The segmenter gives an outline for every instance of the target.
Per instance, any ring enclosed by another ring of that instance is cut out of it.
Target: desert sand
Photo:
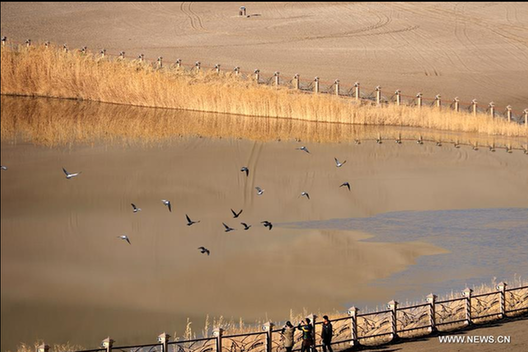
[[[134,58],[142,53],[154,60],[161,55],[167,63],[181,58],[184,64],[193,65],[197,60],[209,68],[218,63],[230,71],[236,66],[248,72],[258,68],[268,76],[279,70],[286,80],[298,72],[303,79],[312,80],[316,76],[329,85],[336,79],[349,86],[358,80],[368,94],[379,84],[389,97],[397,88],[410,97],[421,91],[429,99],[439,94],[449,103],[457,95],[465,104],[476,98],[484,108],[493,100],[501,112],[510,103],[518,115],[528,106],[528,88],[523,82],[528,73],[528,26],[523,16],[528,10],[526,3],[315,3],[155,3],[1,3],[1,33],[11,39],[22,42],[27,39],[65,43],[73,49],[85,46],[96,52],[103,48],[116,55],[121,51]],[[246,5],[249,17],[238,17],[239,5]]]

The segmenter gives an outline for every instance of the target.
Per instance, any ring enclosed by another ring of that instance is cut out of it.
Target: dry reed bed
[[[139,143],[144,146],[180,138],[202,136],[212,138],[241,138],[260,141],[299,140],[306,142],[352,142],[357,139],[363,142],[376,140],[380,136],[387,143],[392,143],[400,136],[404,143],[415,142],[421,135],[425,141],[454,142],[458,140],[460,144],[485,146],[492,145],[498,148],[528,149],[528,142],[527,138],[492,136],[481,134],[457,133],[452,132],[388,126],[375,126],[311,122],[289,119],[277,119],[153,108],[147,108],[123,105],[71,100],[43,98],[28,98],[1,96],[1,141],[29,141],[35,144],[51,147],[69,145],[76,143],[88,144],[99,142],[110,144],[130,144]]]
[[[528,127],[482,114],[473,115],[463,112],[459,113],[446,109],[442,110],[425,106],[420,108],[390,105],[381,108],[369,105],[359,105],[348,99],[326,94],[307,94],[291,89],[260,85],[253,81],[242,79],[230,73],[218,73],[209,71],[190,72],[167,66],[159,70],[144,62],[102,58],[76,52],[66,52],[56,47],[33,46],[16,49],[4,47],[1,52],[1,94],[10,95],[40,96],[79,99],[139,106],[192,110],[254,116],[361,125],[384,125],[418,127],[450,131],[473,132],[504,136],[528,136]]]

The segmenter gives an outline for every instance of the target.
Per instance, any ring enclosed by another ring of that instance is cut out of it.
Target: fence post
[[[473,290],[469,288],[465,288],[463,292],[464,297],[466,297],[466,309],[465,313],[466,319],[466,325],[470,325],[472,324],[471,313],[471,299]]]
[[[216,337],[216,352],[221,352],[222,350],[222,337],[224,330],[221,328],[215,328],[213,331],[213,336]]]
[[[181,68],[181,64],[182,60],[181,59],[177,59],[176,62],[176,66],[178,69]]]
[[[80,50],[82,54],[86,54],[87,50],[87,47],[85,46],[83,46]]]
[[[381,104],[381,88],[380,86],[376,86],[375,91],[376,89],[376,104],[379,105]]]
[[[436,107],[438,107],[440,110],[441,106],[441,94],[440,96],[439,94],[435,96],[435,99]]]
[[[142,62],[144,61],[144,54],[140,54],[138,57],[139,61]]]
[[[68,49],[67,44],[63,44],[63,50],[64,52],[68,52]]]
[[[162,68],[163,64],[163,59],[160,55],[160,57],[158,57],[157,62],[157,66],[160,70]]]
[[[115,341],[113,340],[109,337],[108,337],[102,341],[102,347],[106,349],[106,352],[111,352],[113,344]]]
[[[436,331],[437,330],[436,325],[436,318],[435,305],[437,296],[431,293],[426,297],[426,301],[430,304],[429,315],[429,319],[430,325],[429,332],[431,333]]]
[[[497,286],[497,288],[500,293],[500,304],[501,318],[504,318],[506,315],[506,291],[507,283],[503,282],[500,282]]]
[[[476,115],[477,113],[477,101],[478,100],[474,99],[472,101],[472,109],[473,115]]]
[[[254,72],[255,76],[255,80],[258,84],[259,83],[260,75],[260,71],[259,69],[255,69]]]
[[[274,324],[270,322],[268,322],[263,325],[263,330],[266,331],[267,335],[266,336],[266,352],[271,352],[272,350],[272,342],[273,342],[272,338],[272,334],[274,326]]]
[[[280,72],[276,71],[274,74],[275,80],[275,85],[278,87],[280,83]]]
[[[319,93],[319,77],[315,77],[314,82],[314,91],[315,93]]]
[[[195,64],[196,70],[199,71],[200,71],[201,67],[201,65],[200,61],[197,61]]]
[[[216,72],[219,74],[220,73],[220,69],[221,65],[220,64],[216,64],[215,67]]]
[[[4,35],[1,39],[2,44],[3,48],[6,44],[7,42],[7,37],[5,36]]]
[[[101,58],[104,58],[106,54],[106,49],[102,49],[100,52]]]
[[[158,336],[158,342],[163,345],[161,346],[163,347],[162,352],[167,352],[168,350],[168,344],[170,336],[170,335],[164,332]]]
[[[335,93],[338,97],[340,93],[340,85],[339,87],[340,82],[339,79],[336,79],[334,83],[335,85]]]
[[[490,115],[493,119],[495,116],[495,106],[494,102],[490,102],[489,105]]]
[[[399,106],[401,105],[401,92],[399,89],[395,91],[396,101],[396,105]]]
[[[417,100],[417,104],[419,108],[420,107],[421,109],[422,105],[422,93],[418,93],[416,96]]]
[[[458,97],[455,97],[454,100],[454,109],[456,112],[460,112],[460,101]]]
[[[45,48],[48,49],[50,44],[50,42],[49,41],[45,41],[44,44]]]
[[[316,336],[317,338],[315,331],[317,316],[318,315],[312,314],[311,314],[307,316],[311,321],[312,326],[313,328],[312,332],[313,336],[313,346],[312,344],[313,350],[315,350],[316,342]]]
[[[355,90],[355,100],[358,101],[359,101],[360,97],[360,84],[359,82],[355,82],[354,86]]]
[[[119,59],[123,60],[125,55],[125,53],[126,52],[122,51],[119,53]]]
[[[394,300],[393,300],[388,303],[388,307],[391,312],[391,324],[392,340],[398,339],[397,328],[397,310],[398,302]]]
[[[37,352],[49,352],[49,345],[47,345],[47,344],[43,342],[44,343],[40,344],[37,348]]]
[[[352,307],[348,309],[348,315],[350,316],[351,320],[350,322],[351,326],[351,338],[350,345],[353,346],[358,346],[359,344],[357,328],[357,316],[359,309],[355,307]]]
[[[299,74],[297,74],[299,73],[295,74],[293,78],[294,82],[294,88],[297,90],[299,90],[300,84]]]
[[[240,67],[236,66],[234,69],[235,75],[238,76],[240,71]]]
[[[32,43],[31,39],[27,39],[25,42],[26,46],[29,47],[31,46],[31,41]]]
[[[509,104],[506,108],[507,120],[509,122],[511,122],[512,114],[512,108]]]
[[[528,109],[525,109],[524,112],[524,116],[525,126],[528,127]]]

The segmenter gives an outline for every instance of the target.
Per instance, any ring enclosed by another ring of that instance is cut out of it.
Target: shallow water
[[[522,241],[528,202],[528,158],[519,150],[509,153],[425,143],[376,144],[376,129],[350,129],[350,139],[342,143],[297,142],[293,139],[315,127],[311,124],[255,120],[245,121],[244,131],[258,131],[267,126],[266,138],[236,139],[236,128],[202,128],[217,115],[174,112],[86,103],[53,101],[52,107],[32,99],[2,98],[1,162],[10,168],[1,172],[1,258],[2,350],[13,349],[17,343],[43,339],[48,343],[70,342],[93,348],[108,334],[120,344],[151,343],[162,330],[182,336],[188,316],[193,322],[193,330],[200,334],[205,316],[244,319],[248,324],[258,319],[285,320],[293,312],[346,310],[349,304],[375,306],[396,298],[421,299],[425,293],[459,289],[462,282],[489,282],[493,276],[527,275],[526,261],[518,255],[527,249]],[[164,120],[161,131],[175,119],[180,126],[177,135],[165,134],[166,139],[145,144],[105,138],[88,119],[122,119],[130,113],[136,132],[147,121]],[[58,128],[52,123],[59,115],[62,122],[69,116],[77,122],[67,125],[89,135],[72,140],[65,137],[54,147],[32,145],[26,138],[31,137],[30,121],[38,121],[38,128]],[[333,136],[343,133],[337,126],[318,126],[315,135]],[[71,172],[83,171],[79,177],[67,181],[61,167]],[[270,232],[259,223],[267,219],[276,225]],[[402,129],[383,128],[383,134],[397,135]],[[174,205],[171,213],[160,201],[169,198]],[[465,260],[453,261],[461,247],[466,253]],[[342,168],[335,168],[334,157],[348,161]],[[186,227],[185,214],[201,223]],[[211,249],[209,258],[198,252],[199,245]],[[244,210],[239,219],[233,219],[230,209]],[[351,192],[338,186],[347,180],[352,185]],[[225,234],[222,221],[237,229]],[[4,126],[18,138],[4,138]],[[254,225],[249,231],[242,231],[241,221]],[[242,165],[250,168],[249,178],[239,171]],[[127,233],[132,246],[116,237]],[[132,201],[144,210],[134,215]],[[301,191],[308,191],[312,199],[299,198]],[[306,144],[311,155],[295,149]],[[255,186],[265,189],[264,195],[256,196]],[[220,121],[229,122],[231,117],[219,115]],[[292,222],[309,228],[292,228]],[[364,141],[358,146],[353,141],[357,137]]]

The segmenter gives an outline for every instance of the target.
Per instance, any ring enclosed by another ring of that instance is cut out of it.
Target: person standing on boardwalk
[[[302,339],[301,352],[310,352],[311,348],[313,344],[313,328],[311,324],[310,323],[310,318],[306,318],[298,325],[298,329],[302,331]]]
[[[286,352],[292,352],[293,347],[294,343],[294,333],[295,327],[292,325],[290,321],[287,321],[281,332],[284,343],[284,346],[286,350]]]
[[[333,328],[331,323],[327,315],[326,314],[323,318],[322,330],[321,335],[323,352],[327,352],[327,347],[329,352],[333,352],[331,345],[331,342],[333,334]]]

